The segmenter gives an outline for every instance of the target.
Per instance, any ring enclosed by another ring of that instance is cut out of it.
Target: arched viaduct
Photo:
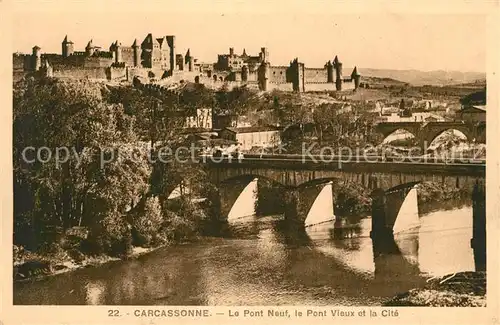
[[[420,148],[428,148],[434,139],[435,139],[444,132],[450,130],[457,130],[464,134],[469,142],[486,143],[486,122],[480,122],[474,123],[462,121],[454,121],[452,122],[383,122],[376,125],[376,130],[386,138],[397,130],[404,130],[412,134],[418,141]]]

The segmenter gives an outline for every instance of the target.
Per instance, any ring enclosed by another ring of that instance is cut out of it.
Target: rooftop
[[[248,127],[230,127],[224,128],[232,132],[237,133],[253,133],[258,132],[275,131],[279,130],[279,128],[272,126],[252,126]]]
[[[472,107],[479,110],[486,111],[486,105],[475,105],[473,106]]]

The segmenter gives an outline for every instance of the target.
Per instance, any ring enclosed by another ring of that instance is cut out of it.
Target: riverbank
[[[424,288],[414,289],[396,296],[384,304],[384,306],[409,306],[444,307],[486,307],[486,272],[458,272],[460,273],[451,274],[438,278],[434,278],[430,279]]]
[[[42,255],[30,253],[25,253],[24,256],[14,261],[14,281],[19,282],[23,281],[38,280],[46,277],[68,272],[83,268],[98,266],[106,263],[139,257],[140,256],[154,251],[168,245],[147,248],[141,247],[133,247],[130,254],[122,258],[105,255],[93,256],[86,256],[76,261],[65,254],[57,256],[55,255]]]

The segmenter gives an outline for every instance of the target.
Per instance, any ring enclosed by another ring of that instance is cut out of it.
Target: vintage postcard
[[[315,1],[34,1],[2,1],[2,96],[3,104],[2,213],[2,301],[0,324],[211,323],[303,324],[318,323],[499,324],[498,278],[499,176],[498,170],[500,22],[499,1],[365,1],[356,3]]]

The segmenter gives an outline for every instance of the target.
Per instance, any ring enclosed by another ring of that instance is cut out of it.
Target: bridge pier
[[[313,205],[320,194],[327,184],[323,182],[321,183],[313,184],[309,186],[295,187],[285,189],[284,202],[284,218],[289,223],[296,223],[304,227],[310,212],[313,207]],[[319,222],[321,222],[323,216],[326,217],[333,214],[333,204],[331,207],[332,210],[327,212],[329,210],[329,206],[324,205],[325,210],[319,213],[324,213],[324,215],[317,215],[318,211],[314,211],[313,219],[320,217]],[[327,202],[319,202],[319,204],[323,204]],[[333,201],[333,195],[332,197],[332,203]],[[310,220],[309,220],[311,222],[315,222]]]
[[[486,271],[486,219],[485,196],[484,182],[478,180],[474,186],[472,195],[473,209],[473,236],[471,240],[471,247],[473,250],[475,267],[476,271]]]
[[[382,254],[396,254],[400,252],[395,241],[392,226],[387,223],[386,217],[386,196],[385,191],[379,188],[377,188],[371,192],[372,202],[372,229],[369,236],[372,238],[374,258]]]
[[[295,188],[286,188],[284,195],[284,218],[287,223],[292,224],[296,226],[304,227],[304,225],[301,217],[300,208],[300,196],[299,189]]]
[[[224,183],[219,184],[218,188],[219,192],[219,217],[222,220],[227,220],[229,214],[236,202],[238,198],[243,191],[247,186],[254,178],[251,176],[235,179],[230,182]]]

